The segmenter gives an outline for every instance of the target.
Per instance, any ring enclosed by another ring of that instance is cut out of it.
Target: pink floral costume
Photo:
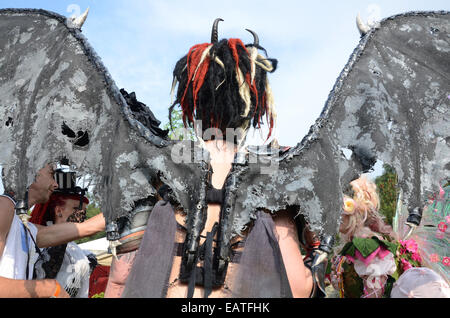
[[[420,257],[417,252],[417,244],[412,240],[396,242],[390,242],[386,240],[381,240],[374,236],[370,238],[355,238],[344,246],[339,256],[333,257],[330,279],[334,288],[338,290],[341,298],[374,298],[389,297],[393,284],[403,272],[412,267],[420,266]]]

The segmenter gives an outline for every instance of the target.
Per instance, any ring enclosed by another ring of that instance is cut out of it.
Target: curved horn
[[[219,18],[215,19],[215,20],[213,24],[211,36],[211,43],[213,43],[213,44],[218,42],[218,24],[220,21],[224,21],[223,19]]]
[[[74,19],[72,23],[75,28],[81,29],[82,26],[86,20],[88,15],[89,10],[89,6],[84,13],[78,17]]]
[[[259,45],[259,38],[257,34],[255,34],[257,33],[249,29],[244,29],[249,32],[253,35],[254,39],[254,43],[252,44],[256,47],[260,46]]]
[[[362,21],[362,20],[359,13],[358,12],[356,19],[356,23],[359,31],[362,36],[366,34],[370,29],[370,27]]]

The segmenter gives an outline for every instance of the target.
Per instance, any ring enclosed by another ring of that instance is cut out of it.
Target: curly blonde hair
[[[352,199],[354,207],[351,213],[345,213],[343,217],[347,218],[347,225],[340,231],[348,241],[352,240],[354,236],[363,237],[377,236],[381,238],[379,234],[386,234],[392,236],[392,228],[384,222],[383,216],[379,212],[380,203],[376,185],[375,183],[369,180],[365,176],[361,176],[360,178],[354,180],[350,183],[354,192],[353,198],[344,195],[344,200]]]

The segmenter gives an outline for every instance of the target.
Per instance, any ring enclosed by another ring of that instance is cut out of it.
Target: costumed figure
[[[90,274],[97,264],[96,256],[91,253],[87,253],[80,248],[74,241],[69,243],[41,249],[40,256],[35,264],[34,273],[34,279],[46,279],[44,278],[56,279],[71,297],[80,298],[88,298]],[[56,179],[58,183],[58,187],[45,204],[38,204],[33,208],[29,222],[45,226],[67,222],[82,223],[86,218],[86,207],[89,201],[85,194],[87,189],[83,189],[76,185],[76,176],[74,171],[69,171],[60,169],[55,172]]]
[[[210,43],[196,45],[175,65],[173,91],[178,83],[176,100],[170,109],[170,115],[176,104],[181,106],[183,123],[196,131],[197,149],[211,158],[204,167],[206,175],[202,181],[203,192],[197,213],[190,213],[170,198],[171,189],[165,185],[159,188],[159,201],[155,203],[147,222],[142,213],[142,209],[137,209],[133,226],[129,223],[121,225],[121,245],[116,247],[120,258],[113,261],[105,297],[126,296],[208,297],[251,296],[256,292],[267,297],[276,295],[286,297],[294,295],[307,297],[316,293],[310,270],[303,263],[298,236],[297,226],[294,221],[295,211],[285,211],[275,216],[261,208],[256,214],[256,218],[240,236],[233,237],[226,233],[225,223],[232,225],[233,219],[227,219],[227,204],[232,196],[233,185],[227,176],[232,168],[232,163],[240,160],[238,156],[248,156],[248,151],[243,146],[249,126],[259,128],[266,116],[270,135],[275,122],[272,94],[266,73],[275,71],[277,61],[263,56],[257,51],[261,48],[256,33],[250,31],[254,36],[254,44],[244,45],[240,39],[217,40],[218,18],[214,24]],[[138,103],[135,98],[122,91],[131,108]],[[142,239],[138,252],[133,251],[120,256],[138,243],[139,231]],[[154,268],[154,274],[148,272],[146,268]],[[148,286],[146,292],[142,291],[142,286]],[[147,209],[146,216],[151,212]]]
[[[393,236],[392,228],[385,224],[379,211],[379,198],[375,184],[363,177],[351,182],[354,196],[344,196],[343,214],[340,229],[342,244],[338,249],[339,256],[334,257],[332,264],[331,282],[342,298],[357,298],[361,297],[380,298],[389,294],[393,282],[403,271],[403,266],[397,267],[396,255],[398,246]],[[419,255],[413,254],[414,263],[419,261]],[[417,262],[414,266],[420,266]]]
[[[375,184],[363,176],[351,182],[353,196],[344,195],[344,201],[340,231],[341,245],[336,248],[338,256],[333,257],[330,276],[333,287],[338,291],[341,298],[372,298],[391,297],[391,290],[395,290],[393,298],[398,294],[399,283],[407,286],[408,292],[412,294],[411,289],[416,288],[421,291],[416,293],[422,297],[427,297],[426,289],[423,280],[418,280],[414,276],[423,276],[427,275],[426,280],[431,279],[428,289],[430,297],[437,297],[440,287],[447,291],[442,294],[448,293],[448,284],[435,272],[430,269],[424,268],[422,250],[414,239],[401,236],[396,226],[393,228],[385,223],[379,211],[379,198]],[[436,293],[430,287],[437,285]],[[420,219],[415,221],[420,224]],[[411,267],[416,269],[410,271]]]
[[[402,256],[409,252],[420,256],[420,261],[423,267],[415,268],[413,262],[401,258],[401,260],[404,272],[394,284],[390,297],[401,298],[450,298],[450,257],[449,248],[450,233],[449,229],[450,219],[450,186],[448,181],[444,180],[439,183],[439,191],[430,196],[421,217],[409,214],[402,203],[402,193],[400,192],[396,213],[393,223],[394,232],[400,240],[400,255]]]
[[[150,110],[131,93],[118,89],[106,69],[77,26],[66,18],[43,10],[11,10],[1,10],[0,48],[9,62],[0,64],[0,72],[11,75],[0,78],[0,118],[9,119],[0,128],[1,163],[4,168],[5,189],[14,191],[20,204],[16,205],[17,214],[27,210],[23,204],[29,175],[40,168],[45,160],[68,158],[80,173],[92,176],[93,195],[97,197],[105,217],[107,238],[112,252],[131,268],[121,296],[128,297],[206,296],[277,297],[323,295],[326,261],[339,226],[343,186],[371,169],[378,159],[399,171],[399,184],[408,213],[422,214],[425,194],[437,191],[435,180],[450,177],[447,160],[450,156],[448,112],[449,34],[449,12],[411,12],[387,18],[371,29],[367,29],[336,82],[321,114],[306,136],[294,147],[279,147],[276,142],[261,147],[243,146],[248,127],[259,128],[266,118],[269,133],[274,126],[275,114],[266,74],[276,69],[276,61],[265,56],[255,33],[253,44],[244,45],[239,39],[218,40],[216,19],[211,43],[197,44],[176,64],[174,72],[174,91],[178,82],[175,105],[180,105],[185,124],[194,128],[197,138],[179,141],[169,140]],[[303,241],[310,256],[303,260],[299,247]],[[291,247],[297,252],[285,254]],[[305,283],[294,283],[298,278]]]

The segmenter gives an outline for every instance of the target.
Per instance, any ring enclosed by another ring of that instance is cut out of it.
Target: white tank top
[[[33,268],[38,256],[30,234],[33,235],[34,240],[36,240],[37,228],[31,223],[27,223],[30,231],[26,230],[22,222],[18,216],[15,213],[7,237],[7,238],[3,253],[0,257],[0,276],[13,279],[32,279],[33,275]],[[8,198],[15,203],[9,196],[0,195]],[[27,264],[28,266],[28,274],[27,271]]]

